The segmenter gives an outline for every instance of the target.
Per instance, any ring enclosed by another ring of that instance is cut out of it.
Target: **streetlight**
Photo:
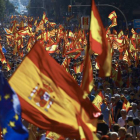
[[[102,7],[108,6],[106,7],[112,7],[118,10],[123,16],[125,20],[126,24],[126,28],[128,31],[129,27],[128,29],[128,23],[126,17],[122,11],[117,7],[113,5],[107,4],[98,4],[95,6],[99,7],[103,6]],[[71,7],[88,7],[86,6],[91,7],[91,5],[90,5],[71,5]]]

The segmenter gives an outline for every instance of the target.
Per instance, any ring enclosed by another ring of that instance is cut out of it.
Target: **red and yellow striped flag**
[[[92,137],[89,139],[88,134],[85,128],[88,127],[91,132],[96,132],[96,124],[97,124],[95,116],[98,112],[98,111],[89,100],[88,98],[84,99],[84,93],[69,73],[68,73],[46,52],[44,47],[42,46],[40,42],[36,42],[32,49],[25,58],[14,74],[12,76],[9,81],[9,83],[14,90],[18,95],[20,101],[22,112],[22,118],[42,129],[50,131],[55,132],[66,137],[78,139],[80,138],[79,133],[79,127],[77,121],[76,115],[79,114],[84,126],[83,129],[87,140],[94,140]],[[93,112],[95,114],[93,117]]]
[[[112,24],[108,27],[110,28],[116,26],[117,26],[117,16],[115,11],[114,11],[110,13],[108,17],[112,22]]]
[[[83,70],[83,65],[84,67],[83,60],[82,62],[78,62],[74,67],[74,70],[76,74],[79,73],[81,73]]]
[[[48,131],[46,133],[46,138],[48,138],[54,140],[64,140],[66,139],[62,136],[54,132]]]
[[[61,66],[63,66],[66,71],[69,72],[69,65],[71,60],[72,59],[68,58],[68,55],[64,60]]]
[[[118,38],[122,38],[120,37],[124,36],[124,32],[121,30],[118,34]]]
[[[99,14],[96,6],[94,0],[92,0],[91,16],[90,29],[90,34],[89,38],[90,44],[92,51],[98,54],[101,54],[103,50],[102,49],[103,41],[102,36],[103,38],[102,34],[103,36],[103,31],[101,31],[105,29],[103,29],[103,25]]]
[[[128,64],[130,67],[131,63],[129,56],[128,51],[126,50],[124,55],[123,58],[124,61],[128,62]]]
[[[101,107],[100,107],[103,101],[104,97],[102,93],[103,92],[99,92],[97,96],[95,98],[92,103],[101,111]]]
[[[105,28],[104,27],[99,14],[96,6],[94,0],[92,0],[91,16],[90,31],[90,36],[89,38],[91,49],[93,52],[99,54],[97,58],[97,61],[100,66],[99,75],[101,77],[106,77],[110,76],[111,72],[111,52],[110,45],[106,38]]]
[[[84,62],[83,76],[81,86],[82,88],[85,93],[85,95],[88,95],[91,91],[92,90],[94,85],[93,76],[92,66],[89,53],[89,49],[87,46],[86,54]],[[86,99],[86,96],[85,97]]]
[[[85,125],[81,119],[80,115],[75,116],[77,117],[78,129],[79,127],[80,140],[86,140],[88,139],[91,140],[89,139],[94,140],[98,140],[98,139],[92,131],[91,133],[91,130]]]
[[[128,112],[131,106],[130,102],[124,97],[123,96],[124,100],[122,108],[123,109],[127,110],[125,111]]]

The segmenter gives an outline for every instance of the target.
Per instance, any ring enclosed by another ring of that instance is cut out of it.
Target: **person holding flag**
[[[107,98],[103,99],[103,101],[101,105],[101,113],[103,114],[104,118],[104,120],[109,127],[109,121],[110,109],[108,107],[107,103],[107,99],[105,99]]]

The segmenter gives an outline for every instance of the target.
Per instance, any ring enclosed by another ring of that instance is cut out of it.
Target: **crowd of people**
[[[140,139],[140,70],[139,57],[139,53],[137,50],[137,60],[133,57],[136,55],[132,55],[132,59],[126,61],[126,59],[120,59],[120,54],[126,55],[124,50],[123,54],[119,49],[113,48],[112,61],[112,67],[111,76],[106,78],[102,78],[98,76],[99,68],[97,68],[96,57],[95,55],[92,55],[91,59],[93,71],[94,79],[94,85],[93,89],[89,95],[89,99],[92,103],[96,99],[97,95],[101,92],[103,96],[102,102],[99,102],[100,106],[101,114],[98,119],[97,128],[97,132],[96,134],[99,140],[125,140]],[[1,27],[1,39],[0,41],[2,46],[6,51],[4,55],[8,63],[0,63],[1,68],[4,74],[7,79],[11,76],[18,66],[22,61],[28,52],[27,50],[28,42],[31,37],[27,36],[23,39],[23,47],[20,48],[16,54],[13,53],[14,47],[9,46],[7,39],[8,37],[3,28],[5,27]],[[80,86],[83,74],[82,70],[80,73],[76,73],[73,68],[76,63],[83,61],[84,57],[81,54],[77,59],[71,58],[68,68],[71,75],[74,75],[75,79]],[[30,135],[29,140],[41,139],[42,135],[47,132],[44,131],[31,124],[29,124],[23,119],[23,124],[29,129]],[[60,50],[59,53],[54,52],[54,53],[49,54],[61,65],[65,59],[62,52]],[[7,70],[7,64],[11,65],[10,66],[10,70]],[[39,33],[34,36],[38,36],[42,33]],[[10,27],[10,25],[6,25],[6,28]],[[114,73],[114,69],[118,73],[116,74]],[[137,43],[137,49],[140,48]],[[21,50],[24,53],[21,56]],[[120,75],[118,74],[120,71]],[[34,41],[31,42],[34,43]],[[127,62],[130,61],[130,63]],[[111,122],[110,120],[111,117]],[[137,61],[137,65],[136,62]]]

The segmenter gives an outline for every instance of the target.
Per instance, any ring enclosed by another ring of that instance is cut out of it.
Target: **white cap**
[[[114,94],[114,97],[120,97],[120,95],[118,94]]]

